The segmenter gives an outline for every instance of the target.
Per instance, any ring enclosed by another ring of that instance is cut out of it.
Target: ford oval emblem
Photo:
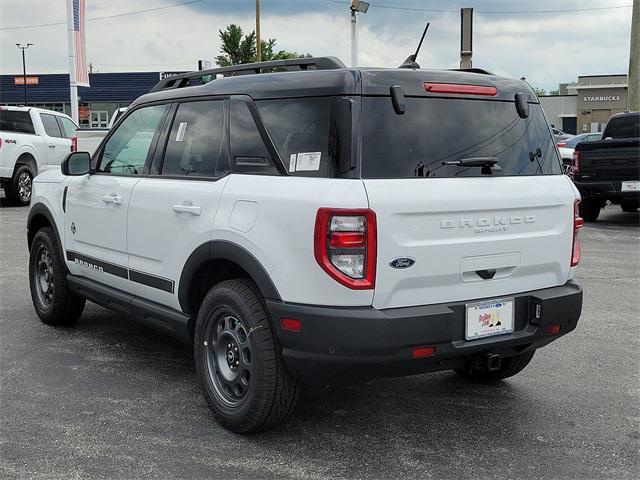
[[[404,269],[409,268],[415,264],[415,260],[411,258],[405,257],[401,257],[395,259],[388,264],[393,268],[398,269]]]

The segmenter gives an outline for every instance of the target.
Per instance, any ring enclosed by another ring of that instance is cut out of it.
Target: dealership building
[[[126,73],[95,73],[89,75],[91,87],[78,87],[79,103],[79,122],[81,126],[92,127],[107,127],[112,114],[120,107],[127,106],[140,96],[150,91],[159,80],[165,77],[179,72],[130,72]],[[28,105],[66,113],[70,115],[70,87],[68,74],[30,74],[26,76]],[[24,77],[20,74],[14,75],[0,75],[0,105],[24,105]]]
[[[602,131],[611,115],[622,112],[627,110],[627,96],[628,78],[626,74],[619,74],[615,75],[599,75],[579,76],[577,82],[559,85],[559,95],[540,96],[540,101],[550,124],[568,133],[576,134]]]

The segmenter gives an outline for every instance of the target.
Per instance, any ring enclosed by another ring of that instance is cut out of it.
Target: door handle
[[[122,203],[122,197],[114,193],[111,194],[102,196],[102,201],[105,203],[111,203],[117,205],[121,205]]]
[[[201,216],[201,206],[198,205],[188,204],[186,202],[183,204],[173,205],[172,210],[176,213],[188,213],[195,216]]]
[[[53,145],[49,144],[48,147],[51,148],[56,148],[56,145]]]

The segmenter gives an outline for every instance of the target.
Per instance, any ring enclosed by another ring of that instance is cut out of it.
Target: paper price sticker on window
[[[290,161],[289,170],[290,172],[301,171],[318,171],[320,168],[321,152],[303,152],[299,153],[290,155]]]

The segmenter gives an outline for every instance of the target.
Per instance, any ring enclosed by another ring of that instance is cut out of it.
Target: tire
[[[579,205],[579,213],[582,218],[587,222],[596,222],[600,213],[601,207],[601,202],[596,199],[591,199],[587,198],[582,200]]]
[[[285,368],[281,355],[281,348],[270,322],[262,297],[253,283],[243,279],[224,281],[214,286],[204,298],[197,316],[194,339],[194,351],[197,374],[204,396],[216,419],[222,426],[236,433],[246,433],[269,429],[285,421],[293,411],[299,397],[300,385]]]
[[[622,202],[621,202],[620,206],[623,212],[630,213],[635,213],[638,211],[639,203],[636,201],[624,201]]]
[[[29,273],[29,281],[32,301],[37,314],[43,323],[55,326],[64,326],[74,324],[82,314],[86,301],[69,290],[67,286],[67,270],[60,256],[60,249],[55,235],[51,227],[44,227],[35,234],[30,250]]]
[[[498,370],[490,371],[472,366],[455,370],[460,376],[466,379],[479,382],[496,382],[515,375],[522,371],[530,362],[534,356],[535,350],[502,359],[500,368]]]
[[[5,192],[8,203],[14,206],[24,206],[29,205],[31,198],[33,179],[33,174],[27,165],[19,165],[13,176],[5,185]]]

